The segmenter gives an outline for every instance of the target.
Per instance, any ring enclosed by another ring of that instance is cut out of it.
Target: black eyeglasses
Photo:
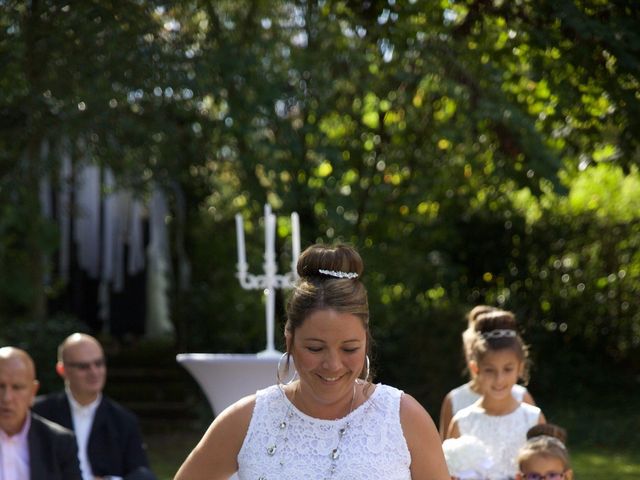
[[[96,368],[103,368],[106,364],[104,357],[90,362],[64,362],[65,367],[68,367],[83,371],[87,371],[93,366]]]
[[[551,471],[543,475],[535,472],[522,474],[522,478],[525,480],[560,480],[564,479],[566,472],[555,472]]]

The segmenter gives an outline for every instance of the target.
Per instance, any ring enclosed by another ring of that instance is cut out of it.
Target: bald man
[[[76,444],[73,432],[29,412],[39,386],[35,373],[34,360],[23,350],[12,347],[1,347],[0,352],[0,480],[81,480]]]
[[[65,381],[65,391],[52,394],[37,398],[33,410],[44,417],[75,431],[83,480],[156,480],[155,475],[150,470],[137,418],[134,414],[102,393],[106,380],[106,365],[104,353],[101,345],[94,337],[85,334],[75,333],[66,338],[59,346],[56,371]]]

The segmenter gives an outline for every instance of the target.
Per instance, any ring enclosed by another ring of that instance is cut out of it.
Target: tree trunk
[[[29,318],[36,320],[44,320],[46,316],[46,298],[44,282],[45,264],[45,254],[41,237],[43,220],[39,196],[39,183],[42,166],[41,152],[43,112],[40,107],[39,97],[42,93],[39,87],[42,82],[43,70],[47,66],[39,60],[44,57],[39,50],[39,37],[43,35],[40,23],[41,6],[39,1],[34,0],[26,11],[23,22],[25,34],[26,50],[24,69],[31,93],[30,100],[27,105],[27,140],[24,164],[19,167],[20,175],[24,182],[19,195],[22,205],[17,206],[24,211],[24,217],[27,224],[25,233],[24,246],[28,255],[29,261],[26,267],[32,291],[32,300],[28,308]]]

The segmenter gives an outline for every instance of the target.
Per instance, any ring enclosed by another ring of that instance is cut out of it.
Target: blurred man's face
[[[85,339],[67,346],[63,355],[63,364],[64,368],[62,374],[66,381],[74,397],[80,404],[91,403],[104,388],[106,377],[106,365],[103,351],[100,345],[96,342],[89,339]]]
[[[25,363],[22,358],[14,357],[0,359],[0,427],[7,435],[11,436],[19,433],[23,427],[34,398],[38,388],[38,383],[35,379],[35,374],[32,368]]]

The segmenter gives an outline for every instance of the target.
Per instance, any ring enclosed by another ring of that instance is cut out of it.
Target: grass
[[[614,478],[618,480],[636,480],[640,478],[640,450],[632,446],[625,448],[605,448],[583,447],[579,446],[572,449],[571,456],[576,480],[608,480]],[[203,431],[190,430],[182,431],[178,430],[171,432],[146,435],[151,465],[159,480],[171,480],[179,467],[191,450],[202,436]]]
[[[628,401],[639,396],[631,395],[622,400],[601,398],[596,402],[583,401],[575,404],[569,400],[552,402],[543,400],[539,402],[543,409],[548,420],[565,427],[569,434],[569,447],[576,480],[640,480],[640,418],[638,401]],[[203,420],[201,426],[167,429],[154,433],[145,432],[145,439],[148,445],[150,462],[159,480],[171,480],[179,467],[205,431],[207,420]]]
[[[159,480],[171,480],[186,457],[200,439],[204,431],[188,430],[175,430],[170,432],[146,434],[145,439],[148,448],[149,460],[153,470]]]
[[[640,478],[640,416],[637,412],[640,405],[635,399],[640,399],[637,386],[634,391],[627,392],[626,396],[618,397],[613,395],[566,397],[556,401],[544,400],[540,401],[547,420],[565,427],[568,432],[568,445],[576,480],[634,480]]]
[[[636,480],[640,478],[640,454],[637,450],[633,451],[606,450],[574,449],[571,453],[573,466],[576,480],[607,480],[611,479],[622,480]]]

